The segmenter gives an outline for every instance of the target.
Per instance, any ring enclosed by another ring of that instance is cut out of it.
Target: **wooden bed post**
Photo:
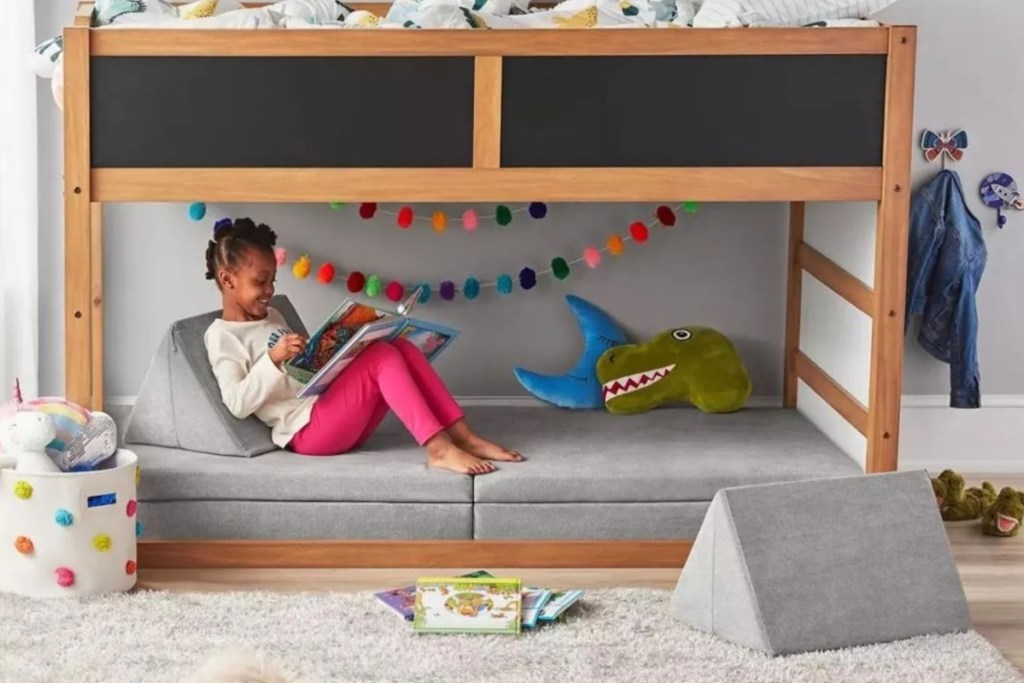
[[[65,336],[65,394],[68,400],[93,408],[93,329],[92,315],[93,281],[92,277],[93,253],[91,190],[90,179],[89,28],[67,27],[64,32],[64,168]]]
[[[796,355],[799,348],[802,298],[802,269],[799,258],[800,250],[804,237],[806,203],[802,202],[790,202],[787,299],[784,368],[784,382],[783,407],[793,409],[797,407],[798,376],[796,366]]]
[[[103,204],[92,201],[90,208],[90,233],[91,331],[91,410],[102,410],[104,401],[103,366],[104,348],[103,323],[103,231],[102,217],[103,213]]]
[[[498,169],[500,165],[502,74],[502,58],[498,56],[477,56],[475,60],[474,81],[474,124],[473,147],[473,169]]]
[[[882,195],[878,207],[876,233],[873,328],[872,335],[866,466],[866,472],[894,471],[897,466],[902,385],[905,300],[910,202],[910,176],[916,43],[916,29],[909,27],[892,27],[890,31],[887,71],[885,125],[883,143],[883,164]]]

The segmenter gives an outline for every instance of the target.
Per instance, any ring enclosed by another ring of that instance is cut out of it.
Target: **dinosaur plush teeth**
[[[1018,523],[1017,519],[1000,514],[997,514],[997,526],[1000,532],[1005,533],[1010,533]]]
[[[611,380],[603,385],[603,394],[606,399],[609,395],[613,397],[633,392],[663,379],[676,366],[672,364],[659,368],[641,372]]]

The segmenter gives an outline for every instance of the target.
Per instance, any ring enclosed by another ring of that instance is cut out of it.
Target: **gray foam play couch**
[[[139,455],[143,474],[139,490],[140,516],[149,539],[661,539],[694,538],[714,493],[724,487],[857,474],[861,469],[795,410],[751,409],[728,415],[707,415],[691,409],[665,409],[634,416],[616,416],[600,411],[572,411],[543,407],[471,407],[465,412],[477,432],[515,447],[529,459],[523,463],[500,463],[498,472],[475,478],[426,468],[423,452],[391,417],[360,451],[334,457],[308,457],[273,448],[268,430],[253,417],[240,422],[224,409],[203,348],[202,333],[219,311],[175,323],[154,358],[124,430],[125,444]],[[281,296],[274,303],[295,330],[304,329],[289,302]]]

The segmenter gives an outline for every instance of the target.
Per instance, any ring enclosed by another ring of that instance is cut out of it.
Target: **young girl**
[[[340,454],[360,446],[375,430],[390,408],[427,453],[427,465],[473,475],[495,471],[491,461],[521,461],[521,455],[477,436],[470,430],[460,408],[419,349],[404,339],[370,344],[319,397],[296,398],[301,385],[283,371],[280,364],[304,351],[306,340],[290,330],[280,313],[268,305],[274,290],[277,265],[273,249],[277,236],[268,226],[244,218],[219,220],[206,252],[207,279],[214,279],[222,294],[222,318],[215,320],[205,333],[206,349],[226,407],[239,419],[254,414],[271,428],[274,444],[305,455]]]

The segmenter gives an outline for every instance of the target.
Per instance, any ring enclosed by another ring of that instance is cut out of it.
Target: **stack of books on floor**
[[[523,587],[519,578],[496,577],[486,571],[481,570],[456,577],[427,577],[418,579],[416,584],[376,593],[377,598],[407,621],[412,621],[414,631],[422,633],[467,633],[518,634],[524,630],[532,630],[557,621],[584,596],[581,590],[555,591],[537,587]]]

